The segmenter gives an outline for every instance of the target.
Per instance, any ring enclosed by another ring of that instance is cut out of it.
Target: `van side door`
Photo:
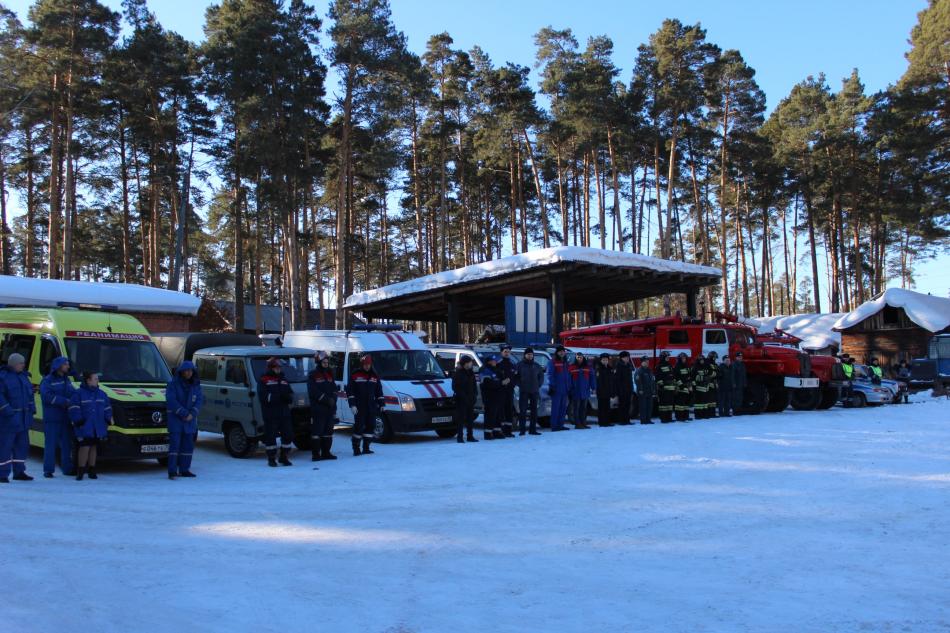
[[[254,399],[251,394],[251,382],[247,367],[247,359],[243,357],[224,357],[218,398],[222,398],[222,421],[232,421],[240,423],[248,437],[254,437],[257,433],[253,423],[255,418],[254,411]]]
[[[204,399],[204,403],[198,417],[198,424],[199,430],[219,433],[221,429],[222,421],[220,417],[221,411],[220,394],[218,393],[219,359],[212,357],[204,357],[196,356],[194,360]]]

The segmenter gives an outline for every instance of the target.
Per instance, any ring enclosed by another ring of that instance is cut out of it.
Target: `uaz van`
[[[17,353],[24,355],[33,385],[37,385],[49,371],[53,359],[61,355],[70,358],[75,380],[84,370],[100,373],[100,386],[111,400],[114,424],[109,427],[108,437],[99,445],[99,456],[103,459],[120,459],[167,458],[169,440],[166,425],[165,387],[170,378],[169,370],[145,327],[131,315],[101,311],[64,308],[2,308],[0,312],[0,363],[6,364],[10,354]],[[42,401],[36,393],[37,414],[29,433],[31,446],[43,447]]]
[[[286,332],[283,338],[284,345],[329,353],[340,392],[337,410],[340,421],[347,424],[353,424],[353,416],[343,390],[351,372],[359,368],[361,354],[371,354],[374,368],[381,378],[385,404],[380,416],[375,420],[375,435],[382,442],[390,441],[395,433],[435,430],[440,437],[451,437],[455,435],[453,414],[454,402],[450,379],[439,365],[435,357],[416,335],[389,327],[368,325],[348,331],[336,330],[307,330]]]

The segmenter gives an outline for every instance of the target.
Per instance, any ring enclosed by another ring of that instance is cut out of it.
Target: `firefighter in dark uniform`
[[[486,359],[486,363],[481,369],[479,374],[480,386],[484,409],[484,440],[502,439],[505,437],[501,428],[501,411],[503,404],[504,390],[501,374],[497,366],[501,356],[491,355]]]
[[[718,355],[715,351],[708,353],[707,362],[707,367],[710,373],[709,390],[709,400],[712,404],[709,408],[707,418],[717,417],[717,405],[719,398],[720,368],[718,362]]]
[[[375,419],[383,407],[384,401],[381,380],[372,365],[372,357],[368,354],[363,354],[360,358],[360,368],[350,374],[348,382],[345,389],[354,419],[352,442],[354,456],[375,453],[371,449],[371,443],[375,436]],[[362,439],[362,452],[359,446]]]
[[[663,351],[659,355],[659,360],[655,369],[655,382],[657,391],[659,416],[662,423],[668,423],[672,422],[674,407],[676,396],[676,380],[673,373],[673,368],[669,362],[669,352]]]
[[[622,425],[629,425],[631,416],[631,407],[633,391],[633,377],[634,369],[631,361],[629,352],[625,351],[621,351],[619,355],[619,360],[616,366],[617,376],[618,404],[618,409],[616,419],[617,424]]]
[[[678,356],[676,365],[674,369],[674,376],[676,387],[676,395],[674,408],[676,421],[686,422],[690,420],[690,410],[693,391],[692,378],[692,371],[688,363],[688,358],[685,352],[681,352]]]
[[[694,365],[692,375],[694,394],[694,416],[696,420],[709,418],[709,387],[711,379],[711,370],[706,362],[706,358],[701,355],[698,356]]]
[[[477,381],[473,368],[473,358],[467,355],[463,355],[456,367],[452,379],[452,388],[456,402],[455,419],[457,427],[457,443],[464,443],[463,430],[465,431],[468,442],[478,442],[473,433],[473,424],[475,417],[475,409]]]
[[[338,459],[331,452],[336,417],[337,393],[337,386],[333,370],[330,365],[330,356],[324,352],[319,352],[316,357],[318,366],[309,373],[307,385],[311,412],[311,443],[312,461]]]
[[[293,392],[290,384],[284,376],[279,359],[272,357],[267,360],[267,369],[259,380],[258,394],[261,400],[261,406],[264,423],[264,441],[269,466],[276,467],[278,463],[278,452],[277,437],[280,436],[279,463],[284,466],[292,466],[288,458],[293,440],[291,410]]]
[[[649,366],[649,360],[647,356],[643,356],[640,360],[640,365],[634,373],[634,379],[637,389],[639,418],[641,424],[652,424],[652,418],[653,400],[656,393],[657,384],[652,371]]]
[[[501,426],[504,437],[514,437],[513,431],[514,415],[514,391],[517,371],[515,362],[511,357],[511,345],[506,344],[501,347],[501,357],[496,368],[502,377],[503,397],[501,409]]]

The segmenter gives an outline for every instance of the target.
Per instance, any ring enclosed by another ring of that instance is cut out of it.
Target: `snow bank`
[[[924,294],[909,290],[898,288],[889,288],[873,299],[863,304],[853,311],[839,319],[834,325],[834,329],[839,331],[854,326],[871,316],[879,312],[886,306],[897,308],[903,308],[909,319],[921,327],[931,332],[939,332],[950,327],[950,299]]]
[[[592,248],[572,246],[561,246],[532,251],[421,277],[354,294],[347,298],[344,307],[352,308],[390,298],[418,293],[462,283],[472,282],[563,262],[576,262],[661,272],[712,275],[720,278],[722,272],[717,268],[662,259],[639,254]]]
[[[0,276],[0,305],[11,306],[55,307],[59,302],[115,306],[122,312],[156,313],[196,315],[201,302],[199,297],[180,292],[134,284],[85,282],[79,281],[42,279],[11,276]]]
[[[743,322],[754,327],[762,334],[769,334],[779,330],[802,340],[800,347],[806,350],[818,350],[830,347],[841,347],[841,335],[833,329],[838,320],[846,315],[842,313],[812,313],[809,314],[783,315],[768,317],[742,319]]]

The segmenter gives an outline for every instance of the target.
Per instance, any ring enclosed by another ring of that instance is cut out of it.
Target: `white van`
[[[303,330],[286,332],[283,338],[284,345],[329,353],[339,390],[337,411],[341,424],[353,424],[353,416],[345,396],[344,389],[351,372],[359,368],[361,354],[371,354],[374,369],[381,377],[385,406],[375,423],[375,434],[381,442],[389,442],[395,433],[402,433],[434,430],[441,437],[452,437],[456,432],[453,415],[455,405],[450,378],[438,363],[435,357],[417,335],[393,327],[368,325],[348,330]]]

